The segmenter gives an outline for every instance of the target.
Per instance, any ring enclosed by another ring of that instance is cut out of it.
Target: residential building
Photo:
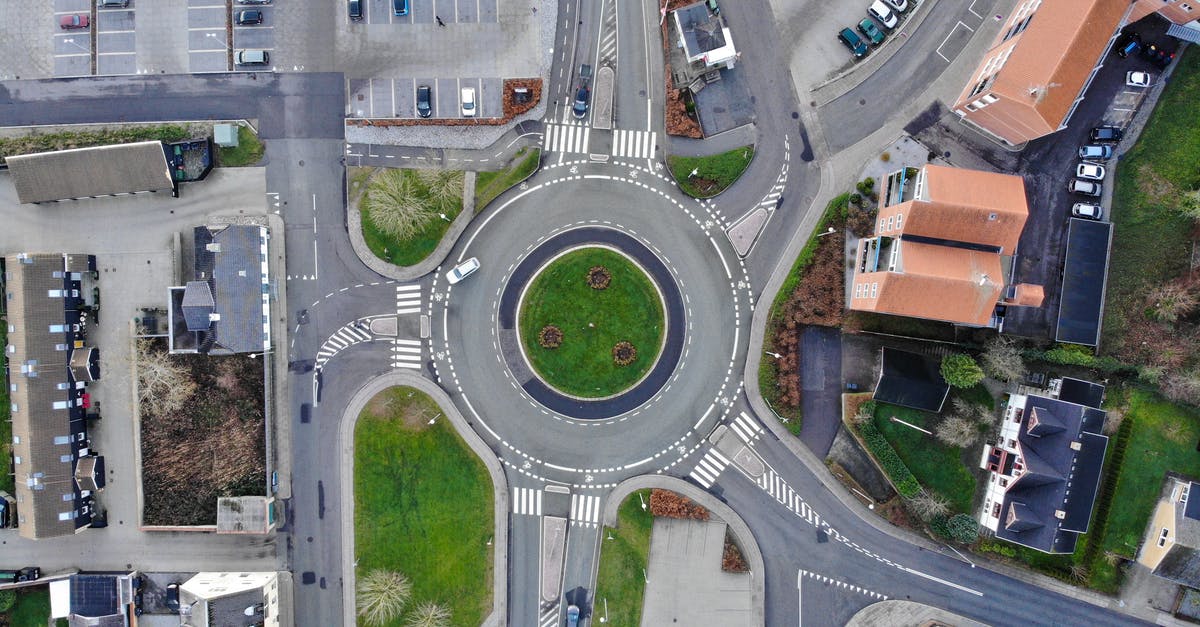
[[[1134,0],[1132,9],[1128,19],[1130,23],[1138,21],[1151,13],[1157,12],[1164,18],[1177,25],[1186,25],[1200,18],[1200,3],[1196,0]]]
[[[711,12],[705,2],[701,1],[673,11],[673,18],[679,42],[683,49],[688,63],[706,69],[731,68],[735,65],[738,53],[734,45],[730,30],[720,16]]]
[[[1120,27],[1133,7],[1128,0],[1021,0],[980,62],[952,108],[964,120],[1008,145],[1020,145],[1064,128],[1090,85]],[[1147,5],[1154,0],[1143,0]]]
[[[268,252],[269,230],[266,226],[230,224],[196,227],[193,231],[192,279],[184,286],[169,287],[168,310],[169,351],[173,353],[233,354],[266,351],[271,347],[270,314],[270,286],[268,270]]]
[[[1028,215],[1023,178],[1015,176],[928,164],[919,169],[905,168],[890,175],[884,184],[884,192],[873,235],[859,242],[849,298],[849,309],[935,320],[973,327],[998,327],[1007,306],[1040,306],[1044,295],[1041,286],[1009,285],[1013,257]]]
[[[1155,575],[1192,588],[1200,588],[1200,481],[1172,473],[1167,473],[1137,561],[1150,569]]]
[[[20,203],[39,203],[145,192],[168,191],[174,196],[178,194],[177,183],[164,144],[158,140],[21,155],[13,155],[5,157]]]
[[[979,518],[981,525],[995,533],[997,538],[1052,554],[1073,553],[1079,534],[1087,532],[1100,480],[1108,439],[1102,432],[1106,414],[1099,407],[1103,397],[1103,386],[1089,382],[1066,378],[1055,382],[1046,396],[1039,394],[1013,394],[1008,397],[998,442],[985,444],[980,466],[989,472],[984,503]]]
[[[132,624],[131,615],[136,615],[135,602],[136,576],[131,573],[79,573],[64,579],[58,579],[48,583],[51,607],[50,618],[65,619],[70,627],[127,627]]]
[[[281,593],[286,592],[280,584],[278,572],[199,572],[180,586],[180,603],[181,625],[193,627],[275,627],[292,624],[291,617],[282,617],[281,613],[286,609],[290,615],[290,602],[281,600]]]
[[[96,257],[82,254],[20,254],[5,257],[4,288],[7,310],[6,380],[11,400],[13,466],[15,477],[16,518],[21,537],[35,539],[74,534],[89,526],[95,513],[94,494],[105,487],[104,459],[91,450],[87,424],[88,414],[96,411],[86,387],[100,378],[98,349],[87,345],[87,336],[96,319],[99,291],[95,283]]]
[[[950,388],[940,373],[940,365],[934,360],[921,355],[884,346],[881,350],[880,375],[876,383],[873,400],[939,414],[942,409]]]

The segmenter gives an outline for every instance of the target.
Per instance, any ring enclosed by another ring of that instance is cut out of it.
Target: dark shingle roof
[[[939,365],[932,360],[917,354],[885,347],[882,350],[881,373],[873,396],[874,400],[930,412],[940,412],[949,391],[949,386],[941,376]]]
[[[215,302],[208,281],[189,281],[185,288],[182,303],[182,309],[187,331],[201,331],[208,330],[212,323],[210,317],[215,310]]]
[[[209,624],[227,627],[246,627],[263,622],[261,616],[254,614],[247,616],[245,612],[247,608],[264,602],[262,589],[256,589],[228,596],[222,597],[208,601],[209,609]]]
[[[197,281],[207,281],[211,287],[215,312],[219,318],[212,324],[204,343],[211,346],[210,351],[218,353],[241,353],[265,350],[269,345],[268,322],[266,312],[268,283],[266,255],[267,228],[258,226],[246,225],[229,225],[218,227],[198,227],[194,230],[195,248],[195,277]]]
[[[703,53],[718,49],[726,45],[721,21],[717,16],[711,16],[703,1],[675,10],[676,17],[682,30],[686,52],[689,57],[694,57]]]
[[[174,190],[175,186],[162,144],[159,140],[135,143],[84,148],[5,157],[20,203],[33,203],[137,192]]]
[[[1154,570],[1152,574],[1195,588],[1200,588],[1200,551],[1195,548],[1176,543],[1167,553]]]

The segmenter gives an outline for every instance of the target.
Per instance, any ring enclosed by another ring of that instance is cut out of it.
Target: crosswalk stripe
[[[402,362],[395,362],[392,367],[401,368],[405,368],[419,370],[422,366],[419,364],[413,364]]]
[[[397,309],[397,314],[402,314],[417,313],[421,311],[420,306],[415,308],[411,308]]]
[[[394,339],[394,343],[401,345],[414,345],[419,346],[422,344],[419,340],[399,339]]]
[[[419,291],[422,287],[418,284],[408,284],[404,285],[396,285],[396,292]]]
[[[415,355],[405,354],[396,354],[393,359],[398,362],[402,361],[407,362],[420,362],[422,358],[419,354]]]
[[[402,353],[414,353],[418,354],[422,352],[421,347],[403,346],[398,345],[393,347],[395,352]]]

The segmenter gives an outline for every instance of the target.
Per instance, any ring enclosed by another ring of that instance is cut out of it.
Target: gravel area
[[[478,149],[487,148],[496,142],[516,124],[528,120],[542,119],[546,113],[545,97],[535,108],[515,118],[509,124],[493,126],[428,126],[384,127],[346,126],[345,141],[349,143],[361,143],[439,148]],[[535,9],[541,34],[541,78],[547,79],[551,66],[559,4],[553,0],[541,0],[540,5]],[[503,77],[508,78],[528,78],[524,77]]]

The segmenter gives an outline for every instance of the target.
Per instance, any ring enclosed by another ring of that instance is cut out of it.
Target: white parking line
[[[136,52],[97,52],[96,54],[99,56],[111,56],[132,55],[136,55]]]
[[[971,14],[982,20],[983,16],[974,10],[975,4],[980,0],[972,0],[971,4],[969,5],[968,10]]]
[[[187,31],[224,31],[226,27],[189,27]]]
[[[57,58],[76,57],[89,57],[92,55],[85,53],[63,53],[59,54],[53,55]]]
[[[952,60],[943,55],[941,51],[943,46],[948,42],[949,38],[953,36],[958,27],[961,26],[969,31],[974,32],[974,30],[961,21],[958,21],[955,26],[947,35],[935,51],[937,55],[948,63]]]
[[[110,34],[133,33],[137,31],[129,29],[121,30],[101,30],[97,29],[97,34]]]

